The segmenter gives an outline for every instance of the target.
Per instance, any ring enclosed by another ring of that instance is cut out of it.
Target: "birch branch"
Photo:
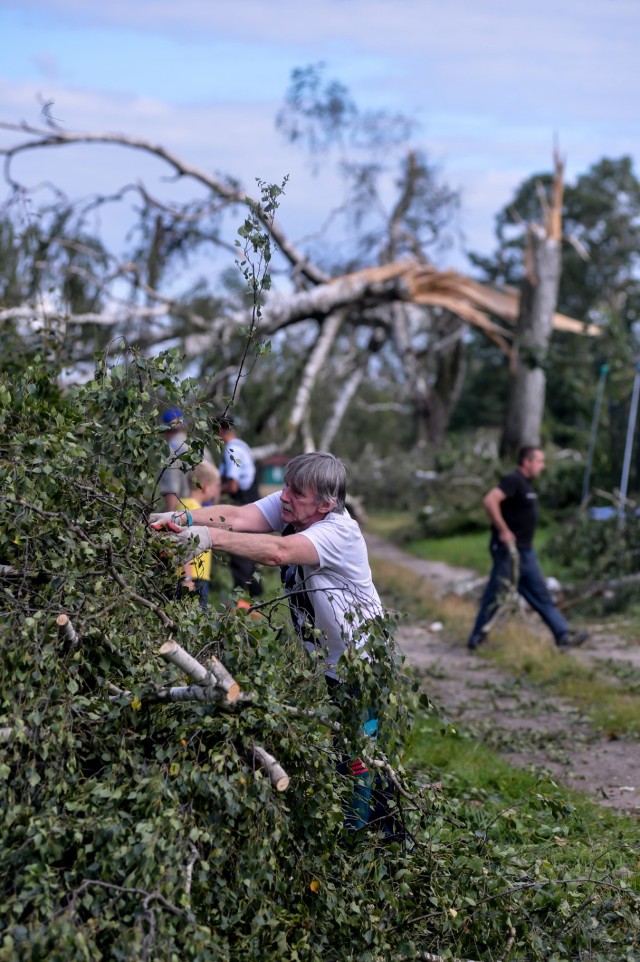
[[[334,405],[333,411],[325,426],[320,441],[320,450],[326,451],[331,449],[334,439],[337,434],[349,406],[365,375],[365,371],[363,367],[355,369],[343,383]]]
[[[403,786],[397,773],[387,761],[380,759],[374,759],[362,754],[362,757],[368,766],[384,771],[388,776],[400,794],[410,801],[415,803],[417,796],[410,794]]]
[[[229,702],[227,693],[217,686],[187,685],[189,686],[173,686],[169,688],[152,690],[140,693],[141,704],[154,704],[170,702],[182,703],[197,701],[218,705],[224,709],[229,710],[232,704],[234,710],[239,709],[245,704],[252,703],[255,699],[255,694],[241,692],[233,702]],[[133,692],[121,689],[110,682],[108,686],[110,701],[116,702],[122,698],[133,699]]]
[[[215,702],[228,702],[228,696],[215,685],[204,686],[198,685],[190,685],[188,686],[173,686],[167,689],[162,689],[143,695],[143,700],[151,703],[172,702],[182,702],[197,701],[210,703]]]
[[[60,636],[74,645],[78,644],[80,640],[68,616],[64,612],[56,618],[56,624],[58,627]]]
[[[285,450],[292,444],[308,410],[312,391],[320,372],[323,368],[344,320],[344,314],[341,310],[328,317],[323,326],[320,335],[315,344],[308,360],[294,400],[291,406],[291,414],[289,420],[289,431],[288,436],[284,443]]]
[[[288,787],[290,783],[290,778],[274,757],[261,747],[254,744],[252,747],[253,756],[258,763],[267,773],[274,788],[279,792],[284,792]]]
[[[199,853],[192,841],[190,844],[191,854],[186,866],[185,877],[185,893],[188,899],[190,899],[194,866],[196,861],[198,861],[200,857]]]
[[[293,717],[304,718],[309,718],[315,720],[318,724],[331,730],[337,733],[341,731],[342,727],[339,722],[334,721],[318,716],[316,712],[312,709],[300,709],[294,706],[287,705],[283,705],[282,708],[285,712]]]
[[[215,681],[210,672],[175,641],[169,640],[162,645],[157,653],[166,661],[171,662],[198,685],[205,687],[215,687]]]
[[[209,657],[206,668],[174,641],[170,640],[162,645],[159,651],[160,656],[172,663],[192,679],[196,684],[205,690],[219,688],[224,692],[224,700],[230,703],[236,702],[240,694],[240,687],[223,665],[214,655]],[[215,697],[202,698],[197,695],[197,700],[216,700]],[[171,700],[190,700],[186,697],[177,697]]]
[[[217,686],[223,690],[226,694],[226,700],[231,703],[236,701],[239,697],[241,693],[240,687],[222,663],[214,655],[210,655],[206,662],[206,667],[215,678]]]
[[[9,173],[9,166],[13,158],[20,153],[72,144],[112,144],[141,151],[158,157],[174,170],[177,176],[193,179],[230,204],[245,204],[252,199],[245,192],[202,169],[183,161],[180,157],[161,146],[136,137],[109,133],[99,133],[93,134],[77,132],[55,131],[34,127],[25,123],[17,124],[2,122],[0,128],[6,130],[25,135],[30,138],[11,147],[0,149],[0,155],[5,157],[5,175],[11,184],[16,183]],[[270,225],[254,200],[259,218],[269,229],[277,246],[292,265],[304,276],[316,284],[326,282],[327,276],[297,249],[275,223]]]

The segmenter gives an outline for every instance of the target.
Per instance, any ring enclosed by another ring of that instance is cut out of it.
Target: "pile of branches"
[[[178,380],[170,355],[150,361],[135,356],[118,365],[101,364],[90,382],[63,394],[54,371],[39,358],[0,380],[0,512],[1,699],[0,704],[0,899],[0,959],[30,960],[300,960],[481,958],[546,957],[554,936],[544,920],[563,912],[563,939],[575,956],[588,947],[593,956],[615,936],[632,905],[632,894],[594,881],[542,877],[544,862],[532,848],[523,859],[509,858],[479,828],[480,814],[439,790],[427,775],[402,768],[402,746],[416,706],[386,643],[388,623],[372,626],[367,657],[345,657],[344,680],[359,690],[361,703],[380,706],[384,720],[377,744],[364,740],[352,701],[341,708],[327,698],[321,660],[310,659],[291,636],[285,602],[275,591],[253,615],[214,603],[207,611],[175,594],[177,559],[148,527],[163,447],[155,427],[160,402],[196,409],[198,402]],[[336,764],[345,754],[383,770],[395,785],[397,813],[409,842],[386,844],[377,828],[353,834],[344,828],[344,811],[354,785]],[[557,803],[540,799],[541,817]]]

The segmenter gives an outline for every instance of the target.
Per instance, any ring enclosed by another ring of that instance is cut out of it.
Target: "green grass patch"
[[[429,538],[409,542],[405,547],[410,553],[425,559],[444,562],[453,566],[471,568],[482,574],[488,574],[490,566],[490,560],[488,548],[489,537],[488,532],[471,532],[471,533],[443,538]]]
[[[409,511],[377,511],[367,517],[366,529],[395,543],[403,540],[403,535],[415,528],[416,522],[415,515]]]
[[[592,876],[595,866],[599,876],[611,874],[640,892],[640,857],[636,819],[603,809],[584,796],[556,784],[548,774],[530,769],[516,769],[463,730],[445,727],[438,718],[426,715],[417,720],[406,755],[405,764],[428,772],[433,781],[442,783],[442,791],[455,796],[461,801],[478,837],[485,837],[491,849],[518,844],[521,855],[538,848],[538,857],[549,863],[547,875],[560,878],[567,872]]]
[[[488,576],[491,566],[489,550],[489,531],[485,532],[474,532],[443,538],[429,538],[409,542],[404,546],[407,551],[419,557],[448,563],[453,566],[470,568]],[[542,551],[551,533],[550,529],[539,529],[536,535],[536,551]],[[559,578],[563,570],[550,558],[545,565],[545,574]]]
[[[488,574],[490,569],[490,557],[488,549],[489,535],[489,525],[485,531],[475,531],[444,537],[415,538],[417,524],[415,518],[410,512],[399,512],[387,511],[376,513],[368,519],[367,528],[382,537],[386,538],[393,543],[400,545],[409,553],[428,560],[440,561],[455,566],[474,569],[480,574]],[[545,545],[554,532],[553,526],[539,527],[536,536],[535,545],[538,553],[543,558],[545,574],[559,578],[563,576],[564,570],[560,564],[552,558],[544,555]]]

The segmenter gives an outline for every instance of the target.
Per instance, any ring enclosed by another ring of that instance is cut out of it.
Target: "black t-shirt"
[[[506,496],[499,506],[506,524],[516,537],[517,547],[522,549],[531,548],[537,524],[537,496],[530,482],[518,469],[506,475],[497,485]],[[497,530],[492,525],[492,538],[494,542],[500,542]]]

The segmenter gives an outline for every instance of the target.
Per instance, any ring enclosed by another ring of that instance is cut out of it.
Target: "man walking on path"
[[[501,598],[514,578],[513,564],[517,564],[517,590],[541,617],[552,632],[557,646],[562,649],[578,646],[587,639],[588,633],[571,631],[566,621],[554,604],[541,571],[532,545],[537,523],[537,497],[531,482],[545,470],[545,455],[538,446],[525,446],[519,451],[517,468],[506,476],[484,496],[483,505],[492,524],[490,546],[493,564],[489,580],[483,595],[476,621],[467,644],[468,650],[475,650],[487,636],[490,624],[500,604]]]
[[[228,496],[236,505],[245,505],[255,502],[259,497],[257,470],[249,445],[236,436],[234,423],[231,419],[222,417],[218,422],[219,435],[224,444],[223,454],[220,469],[222,482],[221,493]],[[248,592],[251,598],[261,597],[262,592],[262,584],[256,573],[256,565],[254,561],[246,557],[234,554],[229,554],[229,564],[234,588],[240,587]]]

